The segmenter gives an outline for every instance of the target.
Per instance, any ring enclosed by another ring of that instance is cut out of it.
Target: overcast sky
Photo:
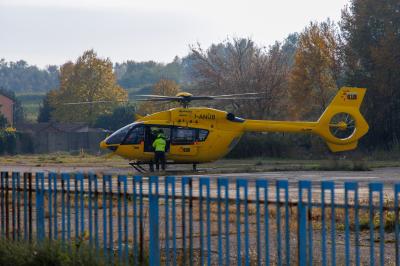
[[[340,19],[341,9],[349,2],[345,0],[305,0],[301,1],[291,0],[244,0],[240,1],[228,0],[74,0],[0,0],[0,57],[10,61],[22,59],[42,67],[51,64],[61,65],[68,60],[74,60],[86,50],[92,48],[102,57],[109,57],[113,62],[154,60],[161,62],[171,62],[176,54],[181,57],[188,54],[190,45],[198,42],[206,49],[210,44],[222,41],[228,37],[250,37],[260,45],[269,45],[278,40],[283,40],[289,33],[299,32],[311,21],[322,21],[329,17],[336,22]]]

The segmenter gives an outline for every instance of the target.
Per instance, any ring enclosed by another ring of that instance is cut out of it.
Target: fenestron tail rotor
[[[343,140],[348,138],[352,136],[355,131],[356,127],[355,128],[356,124],[355,119],[351,114],[345,113],[338,113],[332,117],[330,122],[329,124],[329,128],[332,135],[337,138]]]

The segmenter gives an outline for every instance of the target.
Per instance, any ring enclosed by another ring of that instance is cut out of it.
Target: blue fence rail
[[[151,265],[228,265],[233,264],[250,265],[309,265],[313,264],[332,265],[399,265],[399,205],[400,183],[386,188],[382,183],[371,183],[364,187],[355,182],[336,183],[328,181],[313,184],[309,181],[289,182],[285,180],[256,180],[219,178],[163,177],[121,176],[86,174],[74,174],[1,172],[0,201],[0,231],[2,238],[18,241],[60,241],[67,244],[85,241],[98,252],[104,253],[110,263],[141,265],[147,263]]]

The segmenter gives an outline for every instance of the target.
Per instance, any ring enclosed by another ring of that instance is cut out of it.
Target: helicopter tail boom
[[[317,122],[285,121],[251,120],[244,121],[244,131],[259,132],[282,132],[305,133],[313,133],[322,137],[326,142],[331,151],[335,152],[355,149],[360,138],[366,134],[369,128],[367,123],[361,114],[359,109],[365,95],[366,89],[362,88],[342,87],[321,116]]]

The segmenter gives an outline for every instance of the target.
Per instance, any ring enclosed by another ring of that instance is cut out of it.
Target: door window
[[[205,141],[207,137],[209,132],[208,130],[200,129],[198,131],[198,141],[200,142]]]
[[[147,152],[153,152],[154,150],[152,146],[152,145],[158,134],[162,131],[166,139],[167,144],[166,149],[166,151],[169,151],[169,147],[171,134],[171,129],[169,126],[157,125],[145,125],[145,133],[144,131],[145,136],[144,151]]]
[[[128,145],[137,144],[141,143],[144,139],[144,127],[145,126],[141,125],[134,128],[130,131],[123,144]]]
[[[175,127],[173,130],[172,139],[172,143],[175,144],[191,144],[195,142],[196,140],[196,129],[191,128],[187,128]]]

